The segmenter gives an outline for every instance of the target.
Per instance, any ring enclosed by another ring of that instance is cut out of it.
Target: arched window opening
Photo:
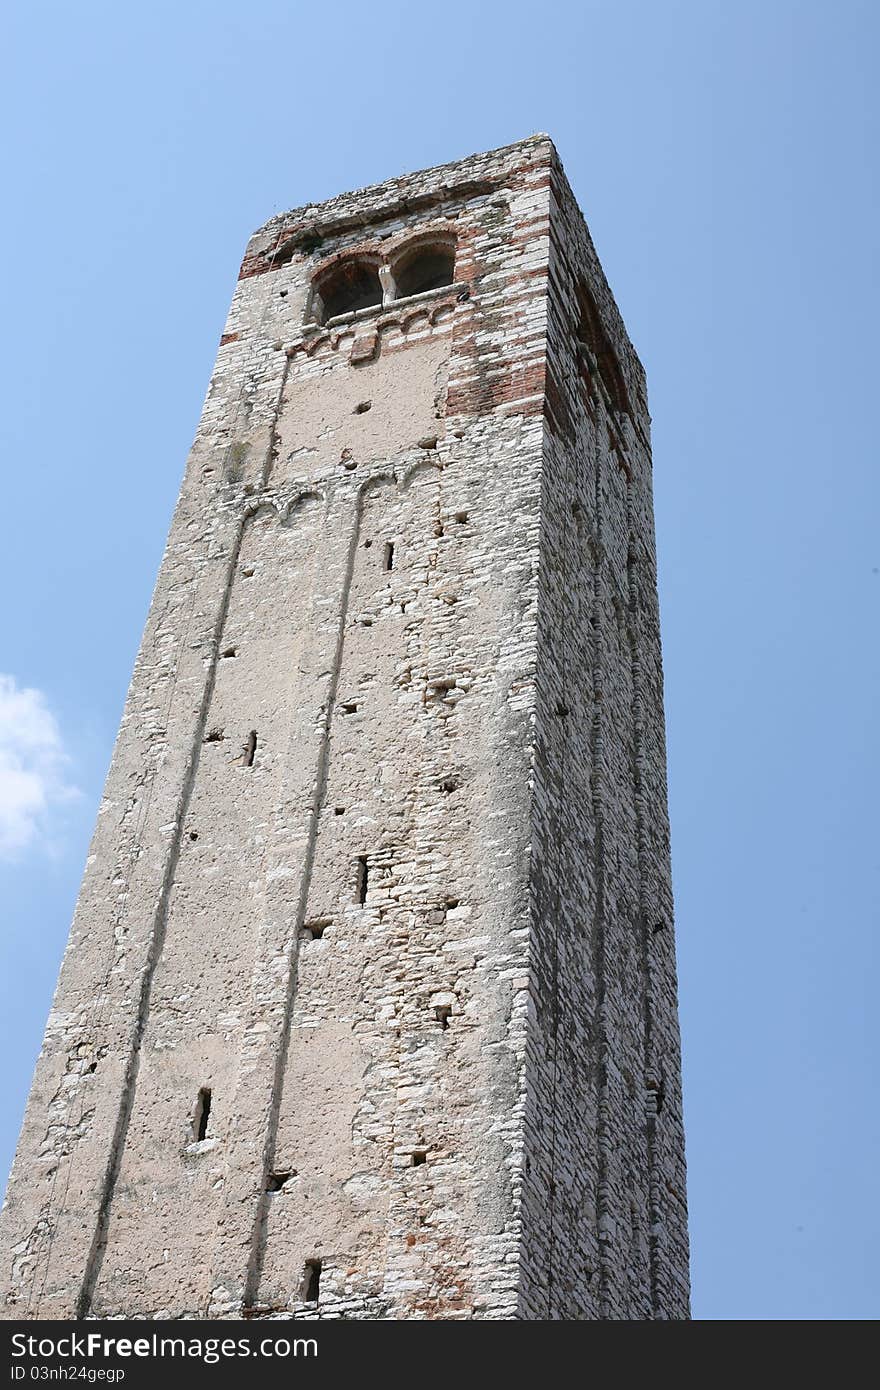
[[[614,410],[621,412],[631,413],[627,389],[617,357],[603,326],[596,301],[585,283],[577,285],[579,319],[576,330],[576,339],[579,346],[585,348],[595,360],[596,366]]]
[[[382,305],[382,289],[376,267],[364,261],[353,259],[341,263],[316,285],[311,313],[318,323],[325,323],[336,316],[366,308]]]
[[[394,264],[393,271],[397,300],[450,285],[454,282],[455,257],[454,248],[449,244],[419,246],[403,256]]]

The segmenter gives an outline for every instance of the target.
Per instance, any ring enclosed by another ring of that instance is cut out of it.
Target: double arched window
[[[337,261],[317,276],[313,284],[309,316],[317,323],[324,324],[337,316],[376,306],[386,305],[453,284],[455,268],[455,244],[450,238],[423,237],[400,246],[388,259],[372,253],[360,253]]]

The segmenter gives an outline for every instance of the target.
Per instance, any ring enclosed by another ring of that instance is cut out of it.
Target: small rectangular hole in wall
[[[355,408],[354,414],[362,414],[368,412],[371,408],[372,404],[371,400],[367,400],[358,404]]]
[[[426,1163],[427,1155],[427,1150],[423,1148],[412,1150],[411,1157],[411,1166],[419,1166]]]
[[[248,735],[244,748],[243,757],[243,766],[248,767],[252,767],[254,763],[255,755],[257,748],[257,732],[252,730]]]
[[[296,1175],[294,1170],[271,1173],[268,1177],[266,1183],[266,1191],[270,1193],[276,1193],[283,1190],[287,1182]]]
[[[304,924],[301,934],[301,939],[307,942],[322,939],[326,930],[332,925],[332,919],[316,919]]]
[[[345,808],[338,806],[334,808],[334,815],[339,816],[345,814]]]
[[[393,542],[387,542],[384,547],[383,558],[383,567],[384,571],[389,572],[393,570],[394,564],[394,557],[395,547]]]
[[[226,649],[221,653],[222,659],[226,659],[235,658],[237,655],[237,648],[233,646]]]
[[[341,712],[345,714],[352,714],[357,712],[358,706],[356,702],[349,701],[341,704]]]
[[[315,1258],[306,1261],[304,1271],[302,1286],[302,1301],[309,1303],[317,1304],[319,1300],[320,1279],[322,1263],[320,1259]]]
[[[206,1139],[208,1122],[210,1118],[212,1094],[210,1088],[202,1088],[199,1092],[193,1120],[193,1136],[198,1143]]]
[[[355,899],[360,905],[364,905],[366,901],[368,889],[368,866],[366,856],[360,856],[356,862],[356,874]]]
[[[443,1030],[447,1030],[449,1026],[449,1020],[451,1013],[451,1006],[447,1005],[439,1005],[435,1007],[435,1016],[440,1025]]]

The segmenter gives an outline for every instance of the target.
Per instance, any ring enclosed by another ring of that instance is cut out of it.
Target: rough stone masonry
[[[540,137],[275,217],[250,240],[185,476],[124,713],[3,1212],[1,1282],[5,1317],[465,1319],[680,1319],[689,1316],[685,1181],[649,430],[644,378],[550,139]]]

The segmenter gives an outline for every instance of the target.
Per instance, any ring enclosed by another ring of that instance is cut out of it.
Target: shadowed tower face
[[[276,217],[249,243],[169,538],[125,710],[3,1214],[2,1281],[5,1316],[257,1316],[472,1319],[650,1319],[688,1316],[685,1185],[648,416],[643,377],[551,143],[543,137]]]

